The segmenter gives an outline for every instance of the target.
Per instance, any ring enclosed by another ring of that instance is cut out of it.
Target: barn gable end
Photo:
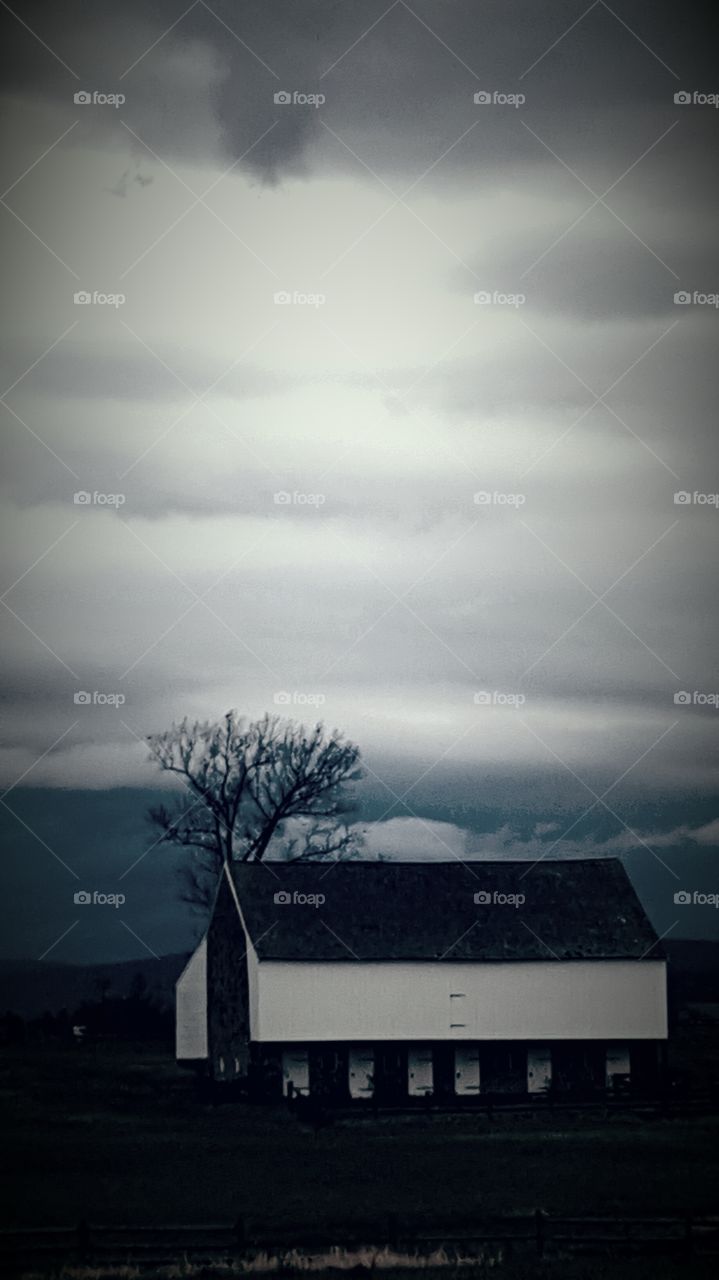
[[[199,1063],[206,1061],[208,1053],[207,1018],[207,942],[204,937],[189,960],[176,984],[176,1055],[178,1062]]]
[[[208,1056],[211,1075],[216,1079],[230,1082],[247,1076],[249,1067],[250,1007],[248,973],[248,943],[242,925],[236,901],[227,876],[222,874],[207,937],[208,1043]]]

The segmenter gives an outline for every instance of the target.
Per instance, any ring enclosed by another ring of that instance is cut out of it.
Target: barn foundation
[[[660,1091],[663,1075],[662,1045],[652,1042],[561,1042],[551,1045],[529,1042],[456,1044],[416,1043],[250,1045],[250,1067],[246,1081],[247,1095],[256,1102],[277,1102],[284,1098],[311,1097],[328,1106],[370,1105],[374,1107],[420,1106],[427,1102],[463,1108],[476,1103],[519,1101],[540,1097],[589,1101],[609,1097],[654,1096]]]

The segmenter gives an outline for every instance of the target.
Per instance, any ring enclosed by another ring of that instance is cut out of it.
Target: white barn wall
[[[394,1040],[531,1040],[598,1039],[621,1040],[662,1039],[667,1036],[666,967],[664,960],[483,963],[418,962],[296,962],[264,961],[250,966],[250,989],[255,992],[252,1002],[252,1039],[264,1042]],[[464,1026],[457,1026],[457,1006],[462,1005]],[[449,999],[462,993],[464,1000]]]
[[[191,957],[176,984],[176,1059],[181,1060],[200,1060],[208,1058],[207,1011],[207,942],[204,938]]]

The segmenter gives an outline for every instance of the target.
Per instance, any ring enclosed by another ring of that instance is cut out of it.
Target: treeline
[[[103,1040],[172,1042],[174,1031],[174,1013],[149,993],[144,976],[138,975],[133,979],[129,992],[123,995],[113,993],[108,982],[100,982],[97,997],[84,1000],[73,1009],[62,1009],[57,1012],[44,1012],[40,1017],[26,1018],[10,1011],[0,1017],[0,1043],[5,1045],[22,1044],[82,1043]]]

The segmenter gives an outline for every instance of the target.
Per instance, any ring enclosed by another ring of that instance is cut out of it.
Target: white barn
[[[237,864],[224,870],[207,934],[177,983],[177,1060],[202,1066],[215,1082],[241,1084],[255,1097],[313,1093],[335,1103],[365,1100],[389,1104],[432,1096],[444,1100],[565,1090],[594,1092],[633,1079],[644,1087],[656,1080],[667,1034],[666,966],[654,932],[618,859],[542,861],[538,863],[484,862]]]

